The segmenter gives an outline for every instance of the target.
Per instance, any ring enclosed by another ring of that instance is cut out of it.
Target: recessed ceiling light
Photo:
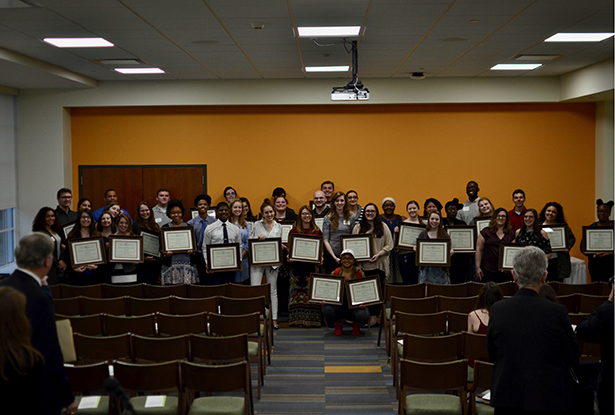
[[[493,70],[533,70],[543,65],[541,64],[497,64],[490,69]]]
[[[305,67],[305,71],[308,72],[345,72],[349,70],[349,66],[347,65],[345,66],[317,66]]]
[[[158,68],[115,68],[114,70],[120,73],[125,74],[161,74],[165,73],[162,69]]]
[[[606,39],[614,36],[614,33],[558,33],[546,39],[545,38],[545,42],[599,42]]]
[[[115,45],[102,38],[44,38],[43,40],[48,43],[60,48],[85,48],[108,47],[112,47]]]
[[[328,27],[298,27],[297,29],[299,37],[335,37],[358,36],[361,30],[361,26],[332,26]]]

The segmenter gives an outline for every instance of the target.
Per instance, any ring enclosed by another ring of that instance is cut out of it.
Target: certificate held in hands
[[[343,303],[344,283],[344,277],[328,275],[329,274],[322,274],[312,273],[310,277],[310,289],[308,301],[312,303],[323,303],[335,305],[340,305]]]
[[[242,267],[242,263],[240,253],[240,247],[238,243],[228,243],[224,244],[211,244],[206,246],[207,264],[210,272],[218,272],[241,271]]]

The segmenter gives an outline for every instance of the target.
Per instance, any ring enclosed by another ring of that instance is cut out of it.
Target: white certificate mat
[[[144,255],[156,257],[160,257],[161,255],[160,251],[161,247],[160,242],[160,234],[158,233],[143,229],[140,229],[140,234],[143,238],[143,247]]]
[[[282,264],[282,255],[281,238],[267,238],[269,239],[262,240],[252,239],[248,240],[249,246],[249,264],[252,266],[278,266]]]
[[[194,230],[193,226],[182,226],[180,227],[165,227],[161,228],[162,242],[163,250],[167,252],[174,252],[178,253],[183,252],[194,251],[196,246]]]
[[[407,223],[401,222],[399,225],[399,231],[396,238],[396,248],[400,249],[413,250],[416,245],[416,241],[420,233],[425,230],[425,225]]]
[[[323,239],[321,236],[297,234],[291,234],[289,241],[289,258],[294,261],[308,262],[313,263],[320,263],[322,256]]]
[[[318,227],[318,228],[322,230],[323,226],[324,218],[324,216],[314,216],[314,218],[315,222]]]
[[[371,259],[372,255],[372,234],[354,234],[350,235],[340,235],[340,253],[346,249],[350,249],[354,252],[354,256],[356,261],[365,261]]]
[[[450,226],[446,229],[451,239],[451,246],[454,251],[459,252],[475,252],[476,240],[476,228],[473,226]]]
[[[553,225],[543,225],[542,228],[547,234],[553,251],[564,251],[568,249],[567,226],[564,224],[555,224]]]
[[[283,222],[279,222],[281,226],[282,230],[282,235],[281,239],[283,244],[287,244],[289,241],[289,234],[293,227],[294,227],[295,223],[294,221],[281,221]]]
[[[369,277],[360,279],[348,281],[346,283],[347,292],[349,300],[349,308],[355,308],[364,305],[370,305],[378,303],[381,303],[380,287],[379,278],[377,277]]]
[[[491,217],[480,216],[474,218],[474,223],[476,227],[477,234],[481,234],[480,233],[483,229],[488,227],[491,219]]]
[[[226,244],[219,244],[207,245],[207,262],[210,272],[235,271],[241,270],[240,249],[240,245],[237,243],[230,243]]]
[[[423,239],[419,238],[417,241],[417,245],[416,266],[439,266],[446,267],[450,266],[450,255],[451,243],[450,239]]]
[[[166,402],[166,396],[162,395],[156,395],[152,396],[147,396],[146,401],[144,405],[144,408],[151,408],[164,407]]]
[[[76,268],[85,265],[92,265],[106,263],[102,237],[91,237],[93,238],[73,239],[68,241],[68,245],[71,261],[71,267]]]
[[[80,400],[78,407],[78,410],[91,409],[99,408],[98,407],[99,405],[101,400],[101,396],[83,396]]]
[[[526,244],[508,243],[500,243],[500,251],[499,258],[498,269],[504,271],[513,269],[513,262],[515,254],[529,245]]]
[[[109,238],[109,262],[119,262],[142,263],[144,258],[143,245],[143,240],[142,236],[125,236],[111,235]]]
[[[585,249],[584,253],[593,254],[607,252],[613,252],[614,248],[613,241],[614,236],[613,227],[588,227],[584,226],[583,231],[585,243]]]
[[[343,277],[333,276],[325,274],[320,274],[312,273],[310,277],[310,283],[309,302],[316,303],[324,303],[336,305],[341,305],[343,302],[343,295],[344,279]]]

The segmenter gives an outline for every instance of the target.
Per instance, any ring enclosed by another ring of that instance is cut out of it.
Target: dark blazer
[[[63,358],[58,339],[51,296],[29,275],[17,269],[12,275],[0,281],[0,286],[9,286],[23,293],[26,297],[26,313],[31,325],[32,333],[32,345],[44,355],[45,363],[43,370],[43,376],[46,386],[44,399],[46,403],[46,414],[59,414],[62,408],[67,407],[75,400],[63,365]]]
[[[512,297],[495,303],[491,309],[487,335],[487,343],[489,358],[495,364],[491,387],[491,405],[496,407],[519,408],[530,411],[558,411],[574,409],[574,391],[575,383],[569,369],[576,369],[579,359],[579,350],[565,307],[540,297],[535,291],[528,289],[521,289]]]

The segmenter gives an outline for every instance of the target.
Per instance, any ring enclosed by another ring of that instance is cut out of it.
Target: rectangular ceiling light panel
[[[543,65],[541,64],[498,64],[491,68],[491,70],[533,70]]]
[[[328,27],[297,27],[299,37],[307,37],[311,38],[326,37],[341,37],[358,36],[361,30],[361,26],[332,26]]]
[[[123,74],[161,74],[165,73],[162,69],[158,68],[115,68],[115,72],[116,71]]]
[[[349,70],[349,66],[345,65],[347,66],[309,66],[311,67],[306,66],[305,69],[306,72],[346,72]]]
[[[43,40],[47,43],[60,48],[87,48],[108,47],[112,47],[115,45],[102,38],[44,38]]]
[[[615,35],[612,33],[558,33],[546,39],[545,42],[599,42]]]

